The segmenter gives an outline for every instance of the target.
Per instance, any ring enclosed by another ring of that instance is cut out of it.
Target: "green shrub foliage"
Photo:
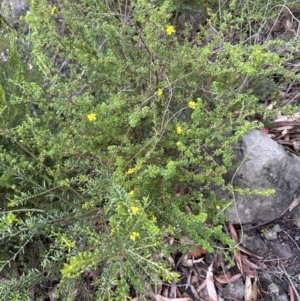
[[[222,231],[223,212],[229,204],[215,196],[214,187],[228,188],[222,177],[233,167],[232,145],[251,128],[260,128],[261,124],[248,122],[246,118],[261,110],[258,102],[265,94],[276,95],[276,86],[270,84],[272,74],[282,74],[282,78],[292,78],[292,72],[286,71],[278,54],[269,50],[271,42],[264,42],[264,20],[280,11],[275,2],[258,1],[225,1],[219,5],[218,1],[174,1],[170,0],[106,1],[85,0],[50,2],[30,0],[31,9],[24,19],[29,24],[26,41],[14,33],[1,31],[1,49],[6,52],[7,60],[2,57],[0,83],[0,136],[1,249],[0,254],[2,277],[0,295],[3,300],[30,300],[46,293],[41,287],[56,288],[56,294],[64,300],[72,300],[75,289],[80,300],[126,300],[130,291],[143,296],[150,294],[150,285],[178,279],[178,275],[161,260],[172,251],[163,238],[170,236],[180,239],[184,236],[211,252],[217,241],[232,247],[231,242]],[[199,10],[206,16],[206,23],[199,24],[197,32],[191,35],[191,25],[187,23],[179,29],[177,21],[178,14]],[[87,281],[92,281],[90,290],[86,290]],[[181,246],[185,251],[192,246]]]

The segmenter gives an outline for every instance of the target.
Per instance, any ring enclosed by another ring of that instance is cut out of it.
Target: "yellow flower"
[[[135,193],[134,189],[133,191],[132,189],[129,193],[130,196],[133,196]]]
[[[189,101],[188,106],[192,109],[194,110],[196,106],[196,103],[193,101]]]
[[[137,240],[136,239],[140,237],[140,234],[138,232],[134,232],[130,235],[130,239],[133,241]]]
[[[221,209],[220,205],[217,205],[215,206],[217,210],[220,210]]]
[[[128,175],[132,174],[136,171],[135,170],[134,168],[130,168],[126,173]]]
[[[161,96],[163,94],[163,90],[162,89],[158,89],[157,94],[159,96]]]
[[[52,15],[56,14],[57,10],[56,6],[53,6],[51,10],[51,15]]]
[[[167,35],[171,35],[175,33],[176,31],[174,27],[175,26],[169,25],[168,25],[166,29],[166,31]]]
[[[177,134],[181,134],[182,132],[182,127],[181,126],[177,126],[176,129]]]
[[[139,212],[139,208],[136,206],[132,206],[131,208],[131,212],[132,211],[134,215],[138,213]]]
[[[151,218],[152,220],[152,221],[156,222],[157,220],[156,216],[154,215],[153,214]]]
[[[87,115],[88,120],[91,121],[91,122],[96,120],[97,118],[95,113],[91,113]]]

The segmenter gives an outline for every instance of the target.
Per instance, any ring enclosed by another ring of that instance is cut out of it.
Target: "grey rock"
[[[291,249],[288,244],[282,243],[283,244],[278,243],[274,243],[274,245],[272,247],[272,254],[276,255],[280,259],[290,259],[294,257],[294,255],[291,250]]]
[[[230,299],[231,300],[233,298],[241,300],[245,299],[244,298],[244,296],[245,286],[242,279],[240,277],[237,281],[227,284],[223,291],[222,292],[222,297],[226,299]]]
[[[239,231],[239,237],[241,240],[241,244],[247,249],[255,254],[260,256],[265,257],[268,255],[268,248],[261,238],[255,233],[254,232],[246,231]]]
[[[264,229],[263,233],[265,238],[268,240],[272,241],[276,241],[278,238],[277,232],[278,233],[282,231],[282,230],[279,224],[275,224],[273,227],[265,228]]]
[[[23,0],[0,0],[0,14],[5,21],[9,26],[13,28],[17,28],[19,26],[19,22],[20,16],[25,15],[26,13],[29,9],[29,5],[27,1]]]
[[[279,293],[279,288],[275,283],[271,283],[268,288],[268,293],[271,294],[278,295]]]
[[[272,282],[269,286],[267,293],[271,298],[272,301],[288,301],[289,299],[286,293],[281,289],[280,288],[277,284],[273,283]]]
[[[300,209],[299,205],[291,211],[290,216],[292,220],[293,223],[299,228],[300,228]]]
[[[244,194],[242,195],[235,194],[235,205],[225,213],[230,222],[234,224],[261,223],[270,221],[279,217],[283,214],[295,197],[299,195],[300,191],[300,158],[286,151],[283,147],[263,133],[259,131],[253,130],[243,137],[234,148],[236,162],[242,162],[237,167],[233,180],[233,186],[252,190],[275,189],[275,194],[268,196],[254,196]]]

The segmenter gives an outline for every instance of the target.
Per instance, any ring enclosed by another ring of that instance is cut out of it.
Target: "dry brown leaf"
[[[57,301],[56,295],[54,291],[51,291],[48,295],[48,296],[50,300],[51,301]]]
[[[220,275],[216,277],[215,276],[215,280],[219,282],[220,283],[225,284],[229,283],[234,282],[239,279],[242,275],[241,273],[231,276],[230,274],[223,275]]]
[[[176,295],[177,290],[176,281],[174,280],[172,280],[172,284],[169,291],[169,296],[173,297],[175,296],[176,298],[177,294]]]
[[[139,299],[139,297],[136,297],[130,300],[131,301],[138,301]]]
[[[239,245],[237,245],[236,248],[242,252],[248,255],[257,259],[261,260],[263,259],[262,257],[255,254],[243,247]]]
[[[275,121],[276,127],[274,127],[278,130],[279,127],[294,126],[296,126],[300,124],[298,121],[292,120],[288,120],[286,121]]]
[[[279,92],[279,96],[283,97],[283,98],[280,102],[279,104],[282,106],[285,105],[291,101],[291,97],[287,96],[284,92],[280,93]]]
[[[165,236],[163,241],[165,245],[169,245],[173,246],[175,241],[175,238],[172,236]]]
[[[299,151],[300,149],[300,141],[293,141],[293,146],[295,151]]]
[[[170,255],[167,259],[167,261],[169,264],[169,266],[173,269],[174,269],[176,265],[175,266],[175,261],[174,260]]]
[[[279,112],[278,116],[274,121],[274,122],[278,122],[287,121],[288,119],[288,117],[281,114],[281,112]],[[282,96],[284,96],[283,94]]]
[[[297,121],[295,120],[300,119],[300,112],[298,112],[294,114],[293,113],[292,117],[285,116],[280,114],[278,115],[277,119],[274,120],[275,123],[284,122],[289,121],[287,122],[293,121]]]
[[[214,279],[218,282],[222,284],[226,284],[230,282],[231,282],[230,279],[232,277],[231,274],[227,273],[228,274],[224,274],[217,276],[215,276]]]
[[[290,31],[294,32],[293,25],[289,19],[286,19],[284,23],[285,32],[286,31]]]
[[[281,131],[290,130],[294,128],[294,126],[292,125],[288,125],[286,126],[282,126],[273,128],[276,129],[277,131]]]
[[[244,275],[246,275],[250,277],[251,278],[256,278],[257,276],[257,275],[256,271],[251,269],[251,268],[246,265],[243,266]]]
[[[244,265],[246,265],[252,269],[256,269],[257,270],[262,268],[260,267],[248,260],[245,256],[241,256],[242,261]]]
[[[175,194],[176,197],[179,197],[185,194],[185,190],[184,187],[180,187],[178,183],[176,184],[175,185],[174,189],[176,193]]]
[[[186,205],[185,208],[189,215],[193,215],[192,208],[191,210],[190,206]]]
[[[231,297],[230,301],[242,301],[239,299],[237,299],[231,296],[230,299]]]
[[[295,299],[294,291],[291,285],[289,283],[289,289],[290,301],[294,301]]]
[[[189,254],[186,254],[182,256],[180,260],[181,264],[186,267],[191,267],[196,263],[203,262],[204,258],[205,257],[198,259],[196,259],[196,260],[192,258],[191,259]]]
[[[239,240],[238,236],[234,227],[231,223],[227,223],[229,224],[229,229],[231,236],[235,243],[237,248],[239,249],[240,248],[239,244]],[[238,250],[235,254],[235,257],[237,265],[241,273],[243,274],[243,268],[241,259],[241,255],[239,251]]]
[[[242,274],[244,274],[244,270],[241,257],[241,254],[238,250],[234,255],[236,262],[238,268]]]
[[[214,266],[217,268],[222,267],[223,270],[225,270],[224,255],[225,254],[223,254],[219,251],[218,250],[215,254],[214,261]]]
[[[246,276],[245,282],[245,286],[244,299],[246,301],[252,301],[252,296],[251,298],[252,292],[252,285],[250,277]]]
[[[189,301],[189,298],[167,298],[157,294],[153,293],[152,292],[151,296],[153,300],[158,301]]]
[[[78,292],[79,283],[80,282],[76,281],[73,287],[73,290],[71,296],[72,299],[70,300],[75,300],[77,296]]]
[[[169,291],[169,290],[166,286],[161,292],[160,294],[164,297],[168,297]]]
[[[201,257],[207,253],[206,250],[205,250],[201,247],[200,246],[196,246],[194,251],[189,251],[189,254],[195,258],[196,258],[196,259]]]
[[[231,223],[228,223],[231,236],[235,243],[236,244],[240,243],[239,242],[238,236],[234,227]]]
[[[252,290],[251,299],[254,301],[256,301],[258,296],[258,289],[257,282],[257,278],[255,278],[255,279],[252,286]]]
[[[300,119],[300,112],[295,113],[292,117],[294,119],[292,120]]]
[[[218,301],[218,299],[216,291],[214,284],[214,278],[213,274],[212,269],[213,264],[211,264],[208,268],[206,276],[206,279],[207,289],[209,297],[209,301]]]
[[[288,209],[289,213],[290,212],[296,207],[299,205],[300,201],[300,196],[299,198],[295,198],[289,206]]]
[[[288,141],[290,140],[285,138],[289,135],[287,134],[291,131],[288,129],[283,130],[281,133],[281,137],[282,135],[285,141],[288,140]]]
[[[196,290],[199,295],[200,293],[206,286],[206,280],[205,280],[200,284],[202,285],[198,286],[197,290]]]
[[[291,134],[287,133],[282,135],[284,135],[284,141],[286,141],[286,142],[290,141],[290,135]]]

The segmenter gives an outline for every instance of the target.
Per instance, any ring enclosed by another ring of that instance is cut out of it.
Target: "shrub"
[[[149,284],[177,279],[178,275],[167,267],[162,260],[156,261],[169,253],[171,246],[164,245],[163,238],[169,235],[179,239],[185,236],[211,252],[216,241],[233,246],[222,230],[223,212],[229,204],[215,196],[214,187],[228,188],[222,178],[232,166],[232,144],[250,129],[263,125],[248,122],[245,117],[254,115],[257,111],[263,82],[275,73],[293,76],[281,64],[283,60],[276,53],[268,52],[266,44],[249,39],[249,29],[258,30],[260,22],[274,7],[269,3],[254,17],[255,1],[248,17],[243,5],[235,1],[219,10],[214,2],[207,9],[207,27],[200,27],[196,37],[191,42],[188,23],[184,33],[176,31],[175,13],[179,5],[177,1],[134,1],[127,5],[114,1],[63,1],[51,5],[44,0],[31,2],[31,8],[25,19],[29,26],[27,42],[32,47],[26,55],[28,65],[18,58],[15,70],[10,65],[10,60],[3,63],[14,75],[1,82],[1,121],[0,125],[2,145],[0,154],[2,205],[2,272],[13,263],[16,275],[0,285],[5,300],[16,300],[10,290],[28,296],[31,287],[35,286],[35,294],[43,294],[38,285],[47,283],[52,287],[58,282],[56,293],[69,301],[76,288],[81,298],[101,300],[125,300],[131,290],[146,297],[150,292]],[[93,278],[93,289],[85,291],[83,282]],[[10,47],[9,58],[14,58],[14,47]],[[232,12],[240,13],[241,18],[236,19]],[[180,246],[185,251],[192,246]]]

